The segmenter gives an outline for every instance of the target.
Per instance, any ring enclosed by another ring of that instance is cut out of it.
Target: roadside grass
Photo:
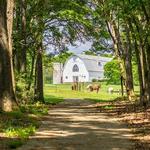
[[[46,102],[52,104],[56,104],[64,100],[65,99],[76,99],[91,100],[96,102],[100,102],[111,101],[115,100],[116,98],[121,96],[120,94],[116,92],[117,93],[109,94],[107,91],[109,87],[113,87],[114,90],[117,91],[120,89],[120,85],[108,85],[105,83],[101,83],[101,88],[99,92],[100,93],[96,93],[96,91],[92,92],[87,91],[86,88],[87,84],[85,84],[81,91],[72,91],[71,88],[71,84],[58,84],[60,85],[45,84],[45,88],[44,89]],[[138,90],[138,87],[135,87],[136,90]]]
[[[4,112],[0,113],[0,134],[4,135],[0,138],[9,138],[13,139],[5,144],[6,145],[11,149],[14,149],[24,144],[29,137],[29,136],[34,134],[36,130],[39,126],[40,124],[40,120],[41,116],[48,114],[48,106],[44,105],[45,104],[35,103],[37,104],[28,105],[24,105],[20,107],[20,110],[18,110],[11,112]]]
[[[29,115],[27,113],[25,114],[20,111],[17,111],[13,112],[1,113],[0,116],[0,131],[2,134],[3,132],[5,136],[8,137],[23,138],[27,138],[34,133],[36,128],[38,128],[39,124],[38,125],[38,120],[35,116]]]
[[[34,104],[22,105],[20,108],[20,109],[22,113],[33,114],[38,117],[40,117],[40,116],[48,114],[48,106],[39,102],[38,102]]]
[[[62,97],[61,97],[57,96],[59,97],[51,95],[47,89],[47,93],[45,93],[45,95],[44,99],[46,104],[55,105],[65,100],[62,99],[64,98]]]

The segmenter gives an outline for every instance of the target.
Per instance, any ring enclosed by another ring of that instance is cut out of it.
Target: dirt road
[[[127,128],[126,125],[118,121],[118,119],[113,117],[108,116],[106,113],[102,113],[94,107],[96,105],[90,101],[80,100],[76,100],[70,99],[63,102],[53,107],[49,111],[49,115],[45,116],[39,129],[34,136],[31,136],[28,142],[17,150],[128,150],[132,150],[133,143],[129,140],[132,136],[130,129]]]

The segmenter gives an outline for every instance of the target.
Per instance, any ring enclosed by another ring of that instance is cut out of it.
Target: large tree
[[[0,3],[0,55],[1,53],[0,58],[0,108],[5,111],[12,111],[13,106],[16,105],[15,91],[14,84],[14,78],[12,60],[12,33],[13,17],[13,13],[14,1],[12,0],[1,0]]]

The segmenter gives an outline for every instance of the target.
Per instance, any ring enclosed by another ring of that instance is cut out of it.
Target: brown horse
[[[97,84],[90,84],[87,86],[87,90],[88,88],[91,92],[95,90],[96,90],[97,94],[98,93],[100,88],[101,88],[101,85]]]

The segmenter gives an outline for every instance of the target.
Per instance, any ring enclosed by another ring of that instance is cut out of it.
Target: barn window
[[[68,79],[68,76],[66,76],[66,79]]]
[[[79,72],[79,69],[77,65],[75,64],[73,67],[73,72]]]
[[[102,66],[101,62],[98,62],[98,66]]]

